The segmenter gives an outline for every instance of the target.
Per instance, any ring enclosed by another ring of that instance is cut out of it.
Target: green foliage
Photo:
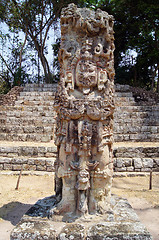
[[[116,80],[118,82],[127,81],[127,83],[136,86],[145,86],[150,89],[154,80],[158,81],[157,76],[157,71],[159,67],[159,4],[158,0],[151,1],[149,0],[114,0],[107,2],[103,5],[103,9],[114,15],[115,19],[115,43],[116,47],[115,56]],[[136,59],[136,63],[134,65],[130,64],[124,67],[121,63],[125,57],[128,49],[132,49],[136,51],[137,55]],[[125,74],[123,73],[125,68]],[[154,71],[150,71],[151,68]]]
[[[0,94],[6,94],[11,88],[10,82],[8,76],[8,72],[5,72],[4,75],[0,75]]]
[[[0,20],[7,24],[12,32],[18,32],[22,31],[26,37],[27,41],[31,48],[37,51],[43,69],[45,82],[57,81],[59,78],[58,51],[59,47],[59,39],[53,47],[53,70],[51,70],[48,62],[47,55],[48,51],[46,41],[49,32],[58,21],[62,8],[73,2],[80,7],[88,7],[95,10],[99,7],[115,17],[115,24],[114,28],[115,34],[115,44],[116,48],[115,53],[116,82],[130,84],[134,86],[139,86],[159,90],[159,82],[158,78],[159,64],[159,4],[158,0],[90,0],[76,0],[74,1],[68,0],[0,0]],[[23,55],[28,52],[28,48],[24,48],[23,43],[18,39],[16,39],[12,47],[10,60],[7,62],[12,80],[16,84],[23,84],[27,79],[27,69],[20,65],[28,59]],[[39,68],[39,63],[34,56],[30,56],[30,64],[35,64]],[[132,64],[131,53],[129,50],[135,50],[138,55]],[[41,82],[42,75],[41,77],[38,72],[37,80]],[[23,57],[20,64],[19,57],[21,53]],[[0,37],[5,39],[4,34],[0,33]]]
[[[16,72],[14,73],[14,77],[13,86],[20,86],[25,84],[23,83],[26,83],[28,78],[29,78],[28,74],[24,73],[26,72],[21,68],[16,69]]]

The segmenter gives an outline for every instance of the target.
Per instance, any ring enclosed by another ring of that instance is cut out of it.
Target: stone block
[[[37,156],[38,155],[38,151],[37,147],[31,147],[25,146],[27,147],[21,147],[20,155],[25,156]]]
[[[129,172],[133,172],[134,171],[134,167],[132,166],[128,167],[125,169]]]
[[[0,158],[0,163],[3,164],[3,163],[10,164],[12,159],[11,158],[1,157]]]
[[[56,201],[54,196],[39,200],[23,217],[21,220],[13,230],[10,239],[15,240],[19,239],[22,240],[28,239],[37,240],[37,239],[42,240],[42,239],[49,240],[85,240],[83,239],[92,240],[145,240],[153,240],[150,234],[145,227],[139,220],[139,218],[126,199],[124,199],[114,196],[111,199],[111,206],[113,210],[103,215],[97,216],[92,215],[82,219],[76,219],[76,222],[70,222],[68,223],[58,219],[58,217],[56,221],[56,215],[51,221],[48,219],[46,214],[49,207],[51,208]]]
[[[4,165],[2,164],[0,164],[0,170],[3,170],[4,169]]]
[[[47,157],[55,157],[55,153],[48,152],[44,155]]]
[[[45,147],[38,147],[38,153],[42,153],[42,154],[47,152],[47,148]]]
[[[157,128],[159,127],[155,126],[151,126],[151,133],[156,134],[157,132]]]
[[[13,158],[11,161],[12,164],[24,164],[28,162],[29,161],[25,158]]]
[[[116,160],[116,164],[118,168],[123,167],[128,167],[132,166],[132,159],[130,158],[117,158]]]
[[[151,168],[141,168],[141,172],[150,172],[151,170]]]
[[[51,147],[47,147],[47,152],[49,152],[54,153],[52,152],[56,153],[57,151],[57,147],[55,146]]]
[[[135,172],[141,172],[141,168],[135,168]]]
[[[133,164],[135,169],[141,169],[143,165],[142,159],[140,158],[133,158]]]
[[[53,159],[47,159],[46,162],[46,166],[54,166],[55,158],[51,158]]]
[[[124,161],[124,166],[127,167],[131,167],[132,165],[132,158],[125,158]]]
[[[22,167],[22,164],[13,164],[12,167],[13,171],[20,171]]]
[[[23,166],[23,170],[26,171],[36,171],[36,165],[34,165],[24,164]]]
[[[117,167],[117,159],[115,158],[114,157],[113,162],[114,167]]]
[[[155,165],[159,166],[159,158],[154,158],[153,160]]]
[[[124,160],[121,158],[117,158],[116,161],[117,168],[120,168],[124,166]]]
[[[38,166],[44,166],[46,163],[46,159],[42,159],[38,158],[34,160],[34,163]]]
[[[35,163],[35,159],[31,158],[28,158],[28,164],[30,165],[34,165]]]
[[[56,169],[52,166],[53,167],[50,166],[46,168],[47,172],[54,172],[55,170]]]
[[[4,163],[4,170],[12,170],[12,164],[10,164]]]
[[[159,172],[159,166],[154,168],[153,167],[153,172]]]
[[[152,168],[153,166],[153,159],[151,158],[144,158],[142,159],[143,163],[143,168]]]
[[[115,170],[117,172],[126,172],[126,167],[120,167],[122,168],[115,167],[114,171]]]
[[[45,166],[39,165],[37,165],[36,168],[37,171],[46,171],[46,164]]]
[[[17,153],[8,153],[7,156],[10,157],[18,157],[20,155]]]

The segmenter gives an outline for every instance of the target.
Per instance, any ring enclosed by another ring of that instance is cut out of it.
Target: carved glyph
[[[60,81],[57,92],[55,104],[57,116],[56,144],[58,148],[58,157],[56,163],[56,194],[58,203],[56,208],[52,210],[54,214],[63,214],[68,213],[76,214],[80,216],[86,214],[105,213],[109,208],[111,182],[113,171],[112,146],[113,140],[113,129],[114,93],[114,59],[113,55],[114,49],[113,24],[113,17],[104,12],[99,9],[95,12],[85,8],[81,9],[71,3],[68,7],[63,9],[61,15],[61,45],[59,54],[60,68]]]

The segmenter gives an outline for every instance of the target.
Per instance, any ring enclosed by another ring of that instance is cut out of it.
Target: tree
[[[115,43],[116,47],[115,56],[116,81],[121,81],[121,78],[124,79],[124,75],[128,77],[129,79],[128,83],[137,86],[146,86],[147,88],[151,88],[155,87],[155,81],[159,87],[159,79],[157,75],[159,67],[159,4],[157,0],[152,1],[148,0],[112,0],[110,1],[102,1],[101,9],[105,10],[114,15],[115,19],[115,24],[114,28],[115,32]],[[130,59],[129,64],[125,65],[121,64],[125,58],[130,49],[136,51],[137,55],[135,62],[132,64]]]
[[[47,58],[46,57],[47,48],[46,46],[46,42],[50,28],[56,24],[60,15],[61,8],[73,1],[66,0],[38,0],[7,0],[8,2],[7,7],[4,6],[5,2],[2,1],[1,4],[5,12],[2,16],[0,14],[2,20],[6,22],[10,28],[22,30],[25,35],[25,38],[24,42],[23,47],[27,39],[33,43],[39,57],[44,71],[46,82],[52,82],[52,76]],[[76,4],[83,1],[74,1]],[[22,47],[21,52],[22,54],[23,49]],[[21,53],[20,58],[21,60]]]

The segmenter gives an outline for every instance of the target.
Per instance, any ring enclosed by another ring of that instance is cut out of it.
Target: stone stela
[[[58,157],[55,164],[55,187],[57,203],[56,207],[50,210],[50,216],[70,214],[81,216],[88,214],[94,214],[98,213],[103,214],[110,210],[110,206],[111,186],[113,170],[112,144],[113,142],[113,123],[114,101],[114,53],[113,16],[99,9],[96,12],[85,8],[82,9],[73,4],[71,4],[62,10],[61,17],[61,44],[59,53],[60,71],[60,80],[57,91],[55,101],[55,106],[57,114],[56,144],[58,149]]]
[[[81,9],[73,4],[62,10],[61,19],[61,46],[59,54],[59,59],[61,67],[60,76],[60,80],[56,96],[55,104],[57,115],[56,143],[58,151],[58,155],[55,166],[55,187],[56,195],[44,198],[37,201],[27,212],[16,226],[11,233],[11,240],[23,240],[30,239],[34,240],[67,239],[96,240],[94,239],[107,240],[113,239],[119,240],[123,239],[132,240],[152,240],[151,235],[143,225],[127,200],[111,194],[111,186],[113,171],[113,159],[112,154],[113,132],[114,92],[114,56],[113,17],[98,9],[96,12],[85,8]]]

